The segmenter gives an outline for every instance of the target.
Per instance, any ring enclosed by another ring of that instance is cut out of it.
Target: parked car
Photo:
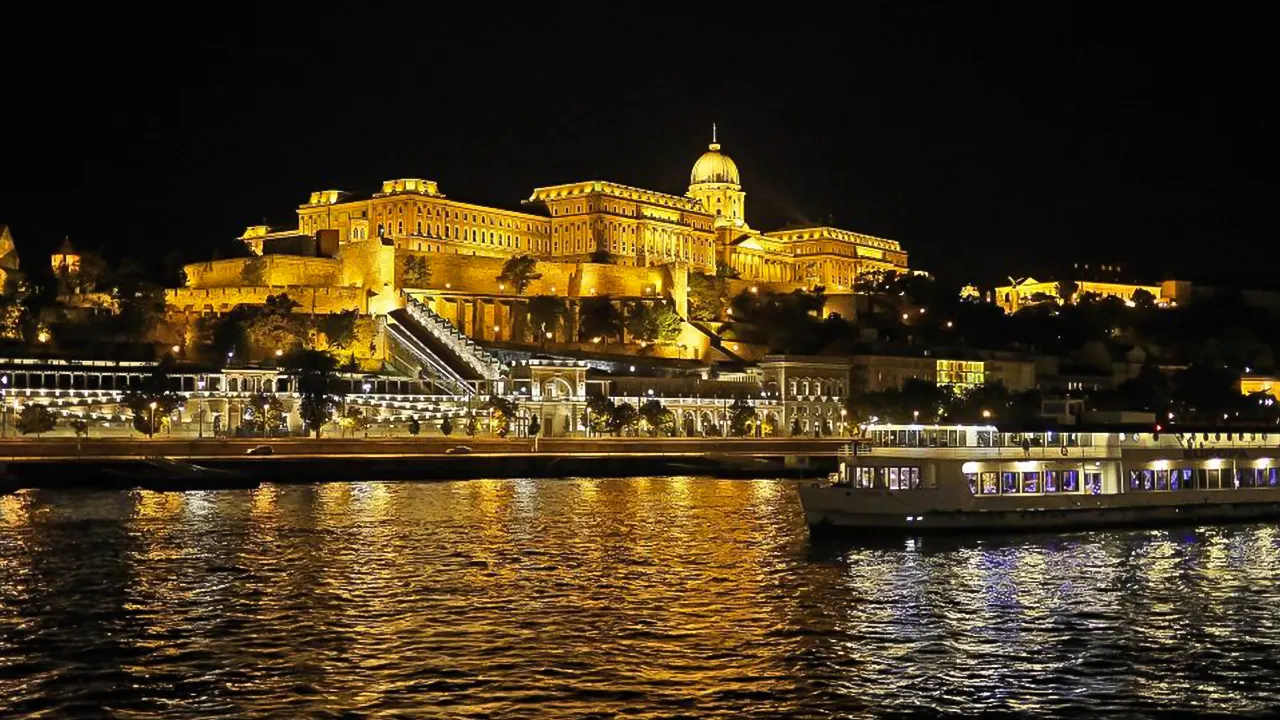
[[[260,445],[249,449],[246,451],[246,455],[273,455],[273,448],[269,445]]]
[[[456,446],[446,450],[446,454],[470,454],[473,449],[468,446]]]

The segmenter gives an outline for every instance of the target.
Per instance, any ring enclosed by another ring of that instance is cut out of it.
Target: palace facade
[[[241,237],[257,255],[276,254],[299,245],[300,238],[314,238],[319,254],[333,256],[344,246],[375,241],[406,252],[504,258],[527,254],[545,262],[609,264],[643,268],[683,263],[692,271],[710,274],[729,267],[744,280],[810,287],[823,284],[829,291],[851,290],[860,272],[907,269],[907,254],[897,242],[824,225],[760,233],[746,221],[746,198],[736,163],[714,141],[693,166],[687,193],[676,195],[599,180],[594,180],[536,188],[517,211],[457,201],[442,193],[436,181],[410,178],[385,181],[379,192],[362,196],[338,190],[315,191],[297,210],[297,226],[285,229],[258,225],[249,227]]]

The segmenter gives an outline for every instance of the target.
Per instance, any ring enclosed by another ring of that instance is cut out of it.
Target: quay
[[[261,440],[59,440],[0,442],[0,458],[13,488],[112,488],[120,485],[106,469],[156,456],[197,461],[203,466],[240,471],[266,482],[295,483],[375,480],[452,480],[488,478],[630,477],[700,475],[733,478],[799,478],[824,476],[836,467],[844,438],[729,439],[571,438],[538,440],[536,451],[532,439],[461,438],[418,440],[287,439]],[[271,455],[248,455],[251,449],[269,445]],[[448,452],[462,446],[470,452]]]

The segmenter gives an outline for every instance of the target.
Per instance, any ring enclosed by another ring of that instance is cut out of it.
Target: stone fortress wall
[[[340,284],[343,268],[341,259],[284,255],[268,255],[259,257],[218,260],[184,266],[188,288],[226,288],[242,286],[275,285],[302,285],[324,287],[332,287]]]
[[[289,298],[299,303],[299,312],[309,312],[325,314],[354,310],[361,313],[368,313],[364,289],[357,287],[320,287],[308,285],[269,285],[265,286],[244,286],[209,288],[182,288],[165,290],[166,302],[171,313],[220,314],[229,312],[239,304],[258,305],[264,304],[269,296],[287,294]]]

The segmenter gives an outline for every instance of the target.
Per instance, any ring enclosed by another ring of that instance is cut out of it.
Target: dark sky
[[[768,14],[738,18],[726,3],[705,14],[688,4],[655,11],[641,5],[603,4],[586,13],[546,4],[536,12],[476,14],[427,4],[339,5],[340,12],[307,19],[301,9],[269,11],[220,3],[183,15],[109,9],[0,10],[4,31],[0,118],[0,222],[12,225],[25,262],[39,262],[60,237],[153,261],[175,247],[194,260],[261,219],[287,220],[310,191],[330,187],[369,192],[391,177],[429,177],[454,199],[515,207],[535,186],[597,177],[679,194],[716,121],[724,148],[741,168],[750,224],[761,229],[831,216],[840,227],[898,239],[911,254],[911,265],[961,280],[991,281],[1009,274],[1051,275],[1060,263],[1120,261],[1142,277],[1246,274],[1262,282],[1275,268],[1269,212],[1276,190],[1271,110],[1275,64],[1263,20],[1197,7],[1195,15],[1137,14],[1056,5],[805,11],[770,4]]]

